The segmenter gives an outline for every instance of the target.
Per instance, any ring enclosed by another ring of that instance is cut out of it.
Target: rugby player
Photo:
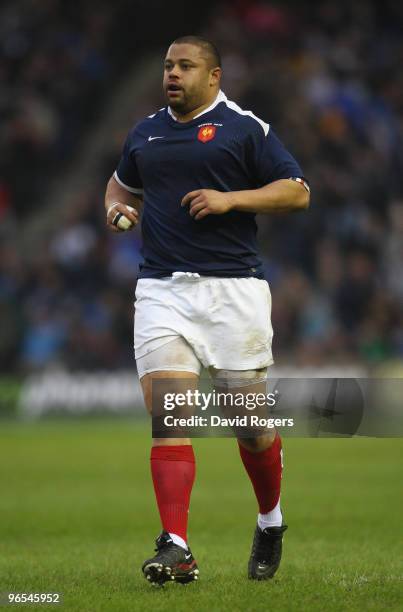
[[[116,220],[122,213],[136,226],[142,209],[143,258],[136,290],[134,342],[136,362],[147,409],[152,412],[152,387],[155,381],[166,381],[170,392],[183,392],[184,388],[196,388],[202,366],[208,368],[214,381],[229,388],[240,383],[265,386],[268,366],[272,364],[271,297],[256,247],[256,213],[282,213],[305,210],[309,204],[309,187],[300,167],[278,138],[270,125],[228,99],[220,88],[221,64],[219,53],[212,43],[201,37],[185,35],[172,43],[165,58],[163,84],[167,105],[134,126],[129,133],[117,168],[107,185],[105,201],[108,228],[117,232]],[[143,563],[142,571],[151,583],[162,584],[166,581],[188,582],[197,578],[199,571],[187,541],[187,526],[190,498],[195,476],[195,460],[190,438],[154,438],[151,450],[151,472],[163,531],[156,541],[156,555]],[[257,437],[238,438],[240,456],[253,486],[259,509],[248,567],[248,578],[262,580],[273,577],[280,564],[284,524],[280,504],[280,484],[282,473],[281,439],[276,431],[269,431]]]

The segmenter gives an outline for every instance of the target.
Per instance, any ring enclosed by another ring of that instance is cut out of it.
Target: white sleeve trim
[[[228,107],[242,115],[251,117],[258,122],[261,126],[264,132],[265,136],[269,133],[270,125],[266,123],[261,119],[255,115],[252,111],[246,111],[242,109],[234,102],[225,98],[225,102]]]
[[[114,179],[118,182],[118,184],[131,193],[139,195],[143,195],[144,190],[139,188],[133,188],[129,186],[122,182],[118,176],[116,170],[113,175]]]

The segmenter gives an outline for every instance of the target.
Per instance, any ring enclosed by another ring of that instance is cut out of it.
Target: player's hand
[[[132,226],[129,231],[133,229],[137,224],[139,220],[138,210],[130,210],[125,204],[118,202],[114,202],[109,208],[107,212],[107,217],[106,221],[108,229],[114,232],[120,232],[124,231],[113,225],[113,221],[117,213],[122,213],[126,217],[132,222]]]
[[[195,220],[199,220],[210,214],[223,214],[228,212],[232,207],[230,193],[207,189],[202,189],[187,193],[182,200],[181,206],[189,205],[189,213]]]

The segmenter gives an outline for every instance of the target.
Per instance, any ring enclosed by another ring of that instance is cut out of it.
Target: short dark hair
[[[200,36],[194,35],[188,35],[177,38],[170,44],[190,44],[198,47],[203,50],[207,57],[210,68],[221,67],[221,57],[219,52],[216,46],[212,42],[205,38]]]

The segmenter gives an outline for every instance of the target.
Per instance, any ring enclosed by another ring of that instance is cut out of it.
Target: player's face
[[[168,50],[164,67],[163,89],[168,103],[171,108],[180,114],[186,114],[208,102],[216,91],[219,80],[219,69],[210,69],[207,59],[203,54],[203,50],[196,46],[189,44],[173,44]]]

